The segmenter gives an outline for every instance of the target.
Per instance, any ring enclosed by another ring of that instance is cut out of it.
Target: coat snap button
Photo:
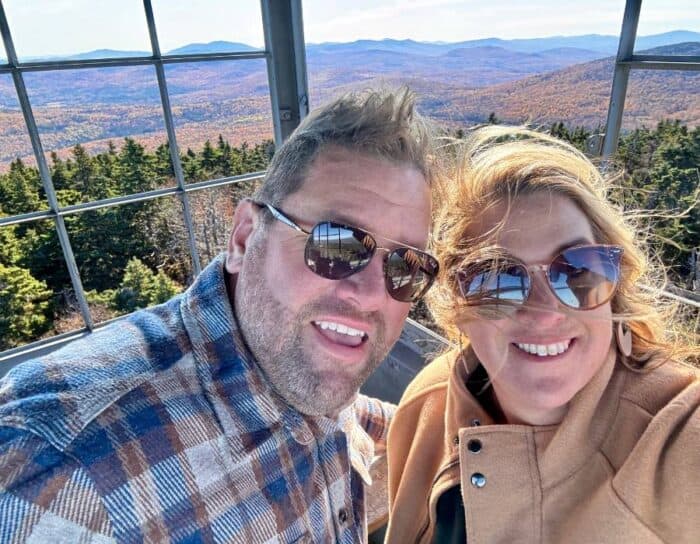
[[[486,484],[486,478],[483,474],[479,473],[475,473],[471,475],[471,481],[472,485],[478,488],[483,488]]]
[[[452,441],[454,445],[458,445],[459,443],[459,436],[454,436],[452,440]]]
[[[467,447],[470,452],[476,454],[480,452],[482,448],[482,444],[480,440],[476,439],[473,439],[468,441]]]
[[[348,517],[348,513],[346,509],[345,508],[341,508],[338,513],[338,519],[342,525],[343,524],[347,522]]]
[[[471,421],[471,425],[474,426],[480,426],[481,424],[480,420],[477,418],[473,418]]]

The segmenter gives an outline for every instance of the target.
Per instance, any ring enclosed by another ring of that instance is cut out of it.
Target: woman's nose
[[[545,275],[543,271],[538,270],[531,272],[531,286],[529,295],[525,303],[521,309],[521,313],[526,314],[527,318],[540,322],[544,320],[551,321],[556,321],[564,318],[561,303],[551,290]]]

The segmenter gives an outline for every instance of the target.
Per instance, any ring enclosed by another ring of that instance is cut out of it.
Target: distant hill
[[[256,51],[260,49],[242,43],[222,41],[215,41],[204,44],[205,43],[199,43],[191,44],[166,52],[170,55],[183,54],[223,53],[228,52],[241,52]]]
[[[310,85],[322,98],[326,91],[340,85],[369,81],[376,77],[432,79],[469,88],[491,85],[557,69],[601,57],[598,52],[578,49],[552,49],[534,53],[524,53],[494,46],[469,47],[441,46],[443,51],[438,57],[419,54],[408,44],[403,51],[391,49],[399,42],[388,39],[389,49],[367,49],[369,41],[346,44],[348,48],[308,49],[307,62]],[[154,72],[151,66],[121,67],[48,72],[32,72],[25,76],[33,106],[79,106],[87,104],[138,105],[160,100]],[[186,102],[205,100],[207,95],[212,99],[241,95],[267,95],[267,78],[264,59],[229,62],[186,63],[165,66],[170,95]],[[192,44],[167,53],[182,54],[253,50],[249,45],[227,42],[213,42],[209,44]],[[12,80],[0,78],[0,107],[17,108]],[[99,50],[79,55],[72,58],[112,58],[119,53],[112,50]],[[132,51],[128,56],[149,56],[151,53]]]
[[[483,121],[491,111],[506,121],[545,123],[556,121],[595,127],[605,122],[615,57],[600,52],[601,44],[618,39],[610,36],[580,36],[513,40],[490,39],[456,43],[425,43],[408,40],[363,40],[351,43],[307,45],[307,63],[312,107],[343,91],[384,84],[412,86],[421,96],[421,110],[452,126],[464,126]],[[155,72],[152,66],[26,72],[24,76],[45,151],[50,152],[82,143],[97,150],[128,135],[155,147],[166,139]],[[271,136],[270,104],[265,60],[254,59],[231,62],[186,63],[167,65],[165,71],[180,145],[197,147],[221,133],[236,146],[244,141],[257,142]],[[633,71],[622,126],[652,125],[664,117],[675,117],[693,126],[700,124],[700,74],[692,72]],[[10,76],[0,79],[0,165],[18,156],[31,156],[31,148]],[[637,43],[657,43],[680,36],[696,36],[695,41],[664,45],[645,51],[655,54],[700,55],[700,33],[679,31],[639,38]],[[251,46],[229,42],[214,42],[207,44],[192,44],[167,52],[173,54],[252,50]],[[101,50],[80,54],[72,58],[107,58],[119,55],[148,56],[149,52]]]
[[[426,56],[440,56],[453,49],[488,47],[498,47],[518,52],[535,53],[553,49],[569,48],[587,50],[605,56],[616,53],[620,36],[591,34],[578,36],[554,36],[550,37],[506,40],[495,37],[457,42],[420,42],[408,39],[359,40],[352,42],[329,42],[318,44],[306,43],[307,55],[326,53],[336,54],[374,50]],[[166,52],[166,54],[190,54],[257,51],[261,49],[242,43],[219,40],[207,43],[193,43]],[[675,30],[669,32],[646,36],[638,36],[636,40],[636,50],[640,50],[678,43],[700,41],[700,33],[686,30]],[[73,60],[83,59],[110,58],[121,56],[151,56],[151,51],[123,51],[107,49],[101,49],[68,56],[46,55],[23,60],[57,59],[66,58]]]
[[[431,112],[434,117],[456,124],[469,123],[483,119],[484,112],[494,112],[498,118],[511,123],[528,122],[546,124],[561,120],[571,124],[592,127],[605,124],[614,68],[614,58],[606,58],[481,89],[455,89],[443,90],[441,103],[435,105]],[[632,70],[630,77],[623,119],[623,129],[654,125],[663,118],[674,118],[692,126],[700,125],[700,73],[687,71]],[[653,48],[643,53],[662,55],[700,55],[700,41]]]
[[[80,60],[101,59],[123,57],[138,57],[151,56],[153,52],[147,51],[129,51],[106,49],[100,49],[78,54],[67,57],[68,60]]]
[[[332,53],[353,52],[376,50],[439,56],[451,49],[458,49],[495,46],[514,51],[529,53],[535,53],[550,49],[571,48],[594,51],[604,57],[617,52],[620,36],[591,34],[579,36],[558,36],[538,38],[504,40],[499,38],[490,38],[450,43],[417,42],[412,40],[360,40],[349,43],[335,43],[307,44],[307,52],[311,54],[317,52]],[[684,30],[676,30],[660,34],[636,37],[636,50],[642,50],[665,45],[684,42],[700,41],[700,33]]]

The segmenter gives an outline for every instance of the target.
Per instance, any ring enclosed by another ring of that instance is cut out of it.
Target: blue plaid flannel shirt
[[[226,291],[222,254],[207,267],[186,292],[157,307],[135,313],[40,360],[29,361],[12,369],[0,383],[0,542],[64,542],[69,543],[146,542],[278,542],[351,543],[367,541],[365,490],[372,481],[367,470],[375,454],[382,454],[393,406],[361,395],[336,420],[304,417],[283,402],[270,388],[239,336]]]

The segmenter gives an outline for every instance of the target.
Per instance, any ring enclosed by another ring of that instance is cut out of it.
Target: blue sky
[[[423,41],[457,41],[487,37],[520,38],[597,33],[619,34],[624,6],[623,0],[463,0],[303,0],[306,42],[351,41],[358,39],[407,38]],[[129,50],[149,50],[149,43],[141,0],[2,0],[12,29],[17,51],[20,57],[77,53],[102,48]],[[218,40],[238,41],[261,47],[263,42],[259,0],[152,0],[163,52],[188,43]],[[644,0],[638,35],[654,34],[676,29],[700,31],[700,13],[697,0]]]

